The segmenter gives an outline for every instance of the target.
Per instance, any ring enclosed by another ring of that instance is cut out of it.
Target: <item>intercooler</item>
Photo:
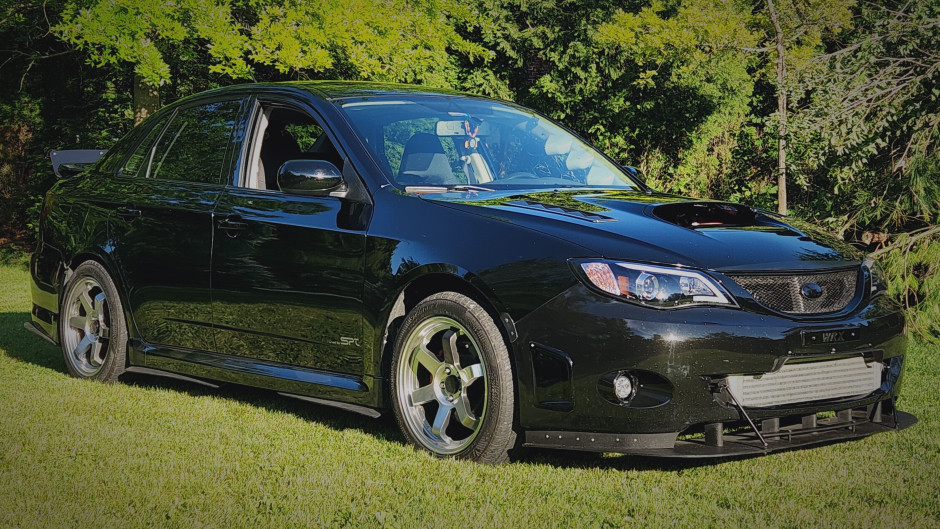
[[[866,395],[879,388],[882,382],[883,363],[879,362],[866,363],[862,357],[852,357],[843,359],[786,364],[778,371],[757,376],[747,375],[727,376],[728,387],[743,407],[765,407]]]

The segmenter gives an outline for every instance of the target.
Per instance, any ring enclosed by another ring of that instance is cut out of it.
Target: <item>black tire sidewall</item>
[[[60,344],[67,370],[71,376],[84,379],[91,379],[107,383],[114,382],[124,372],[127,361],[127,327],[122,303],[116,287],[110,276],[101,264],[95,261],[86,261],[74,269],[74,272],[66,282],[62,290],[63,298],[60,302],[59,332]],[[68,317],[66,313],[68,300],[63,297],[68,294],[75,283],[85,277],[93,279],[100,285],[106,297],[110,320],[110,336],[108,340],[104,363],[101,369],[95,375],[87,376],[76,371],[69,357],[71,353],[66,347],[64,337],[68,323]]]
[[[449,457],[472,460],[483,463],[501,463],[508,460],[509,454],[515,445],[516,435],[514,428],[514,382],[507,345],[493,318],[484,308],[467,296],[451,292],[445,292],[430,296],[414,307],[407,315],[396,337],[390,375],[391,398],[395,417],[402,432],[410,444],[423,450],[427,450],[409,429],[398,396],[398,366],[405,356],[404,346],[411,333],[430,317],[443,316],[453,319],[465,327],[477,343],[485,366],[485,379],[487,386],[487,408],[480,431],[472,442],[463,450],[455,454],[433,454],[440,457]]]

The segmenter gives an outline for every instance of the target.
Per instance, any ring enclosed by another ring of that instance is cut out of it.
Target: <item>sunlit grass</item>
[[[722,463],[673,462],[622,456],[602,457],[537,451],[522,461],[499,467],[436,460],[406,447],[390,419],[375,420],[275,396],[268,392],[232,386],[214,390],[158,378],[128,375],[123,383],[110,386],[68,378],[59,350],[22,329],[30,310],[25,262],[0,265],[0,527],[142,527],[490,527],[873,527],[924,528],[940,526],[940,359],[934,350],[916,344],[910,351],[901,407],[917,415],[921,422],[906,431],[878,435],[859,441]]]

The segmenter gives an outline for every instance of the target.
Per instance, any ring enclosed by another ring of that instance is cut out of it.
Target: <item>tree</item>
[[[234,5],[228,0],[166,0],[159,2],[141,2],[137,0],[97,0],[86,6],[84,2],[71,1],[65,9],[63,22],[55,28],[61,36],[85,52],[94,65],[132,63],[135,74],[135,115],[139,121],[154,109],[155,89],[174,82],[173,68],[192,68],[186,63],[203,65],[202,76],[218,75],[217,84],[228,79],[262,78],[274,80],[325,77],[426,83],[438,86],[452,86],[456,76],[452,54],[468,56],[471,60],[486,58],[484,49],[459,37],[455,26],[475,24],[480,17],[463,4],[452,0],[392,0],[378,3],[362,0],[307,2],[300,0],[247,0]]]
[[[142,2],[135,0],[110,0],[94,2],[87,6],[85,2],[69,2],[63,12],[63,21],[55,29],[61,37],[87,53],[88,60],[95,65],[130,63],[134,68],[134,110],[135,122],[140,122],[159,107],[159,96],[155,89],[171,80],[171,56],[185,54],[185,46],[196,42],[207,50],[211,62],[207,66],[208,72],[225,74],[234,78],[249,77],[250,71],[242,55],[247,40],[241,33],[232,16],[229,3],[225,0],[174,0],[162,2]]]
[[[787,121],[789,109],[789,93],[797,85],[788,79],[788,63],[793,63],[790,68],[808,68],[812,57],[821,53],[824,36],[835,34],[851,25],[854,0],[776,0],[765,0],[765,20],[773,28],[771,40],[773,45],[755,51],[773,51],[775,58],[775,80],[777,99],[778,171],[778,212],[785,215],[788,211],[787,190]]]
[[[850,41],[815,60],[817,67],[805,81],[813,90],[813,97],[796,121],[796,131],[805,146],[807,167],[818,172],[817,187],[824,193],[846,197],[835,207],[834,216],[841,219],[840,231],[871,229],[906,231],[940,221],[940,181],[937,177],[940,137],[940,45],[940,7],[934,2],[888,2],[880,5],[865,4],[860,12],[857,31]]]
[[[648,79],[656,76],[661,65],[667,62],[677,62],[685,67],[679,70],[684,82],[695,82],[697,72],[703,69],[713,74],[718,71],[735,72],[740,81],[734,84],[738,95],[750,96],[756,85],[767,80],[773,85],[776,102],[775,126],[777,139],[777,209],[782,213],[787,213],[787,118],[791,100],[803,97],[797,90],[798,85],[787,72],[804,70],[810,67],[810,59],[821,52],[824,37],[838,32],[850,25],[853,0],[764,0],[762,9],[754,10],[751,2],[740,0],[709,1],[703,0],[686,0],[674,2],[654,2],[636,13],[620,12],[608,23],[601,26],[599,32],[606,41],[618,45],[627,52],[641,57],[654,67],[646,72]],[[745,112],[761,111],[762,103],[758,101]],[[747,72],[748,81],[744,81],[741,72]],[[728,95],[726,101],[734,100],[734,95]],[[714,69],[719,63],[721,70]]]

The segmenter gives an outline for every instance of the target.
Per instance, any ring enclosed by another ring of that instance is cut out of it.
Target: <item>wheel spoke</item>
[[[97,313],[94,307],[94,302],[91,298],[87,290],[84,290],[80,295],[79,300],[86,313],[86,316],[94,318],[97,317]]]
[[[418,389],[411,393],[410,398],[411,402],[411,406],[416,406],[435,400],[436,396],[433,385],[428,385]]]
[[[454,408],[451,406],[446,406],[442,404],[437,411],[432,428],[432,433],[448,443],[450,439],[445,432],[450,420],[451,412]]]
[[[458,419],[467,428],[473,429],[478,421],[477,417],[473,413],[469,408],[469,402],[465,395],[456,400],[454,408]]]
[[[98,337],[100,339],[110,339],[110,328],[102,322],[99,322]]]
[[[416,348],[413,357],[412,366],[412,372],[417,373],[418,364],[423,365],[431,374],[435,373],[442,363],[431,353],[427,350],[425,345],[423,344]]]
[[[104,359],[102,353],[104,350],[103,344],[97,340],[92,343],[91,348],[91,352],[89,355],[89,363],[96,367],[104,363]]]
[[[457,348],[457,333],[452,330],[447,330],[442,336],[442,341],[444,361],[458,368],[460,368],[459,354]]]
[[[85,317],[78,316],[74,316],[69,319],[69,324],[71,328],[78,330],[84,330],[86,325],[86,321],[87,321]]]
[[[105,306],[107,299],[103,292],[99,292],[94,299],[94,316],[97,317],[107,311]]]
[[[82,338],[82,339],[77,345],[73,353],[74,357],[79,360],[82,360],[86,352],[88,351],[92,344],[91,338],[87,335]]]
[[[461,381],[464,387],[468,386],[478,379],[484,376],[483,368],[481,364],[475,364],[460,370]]]

